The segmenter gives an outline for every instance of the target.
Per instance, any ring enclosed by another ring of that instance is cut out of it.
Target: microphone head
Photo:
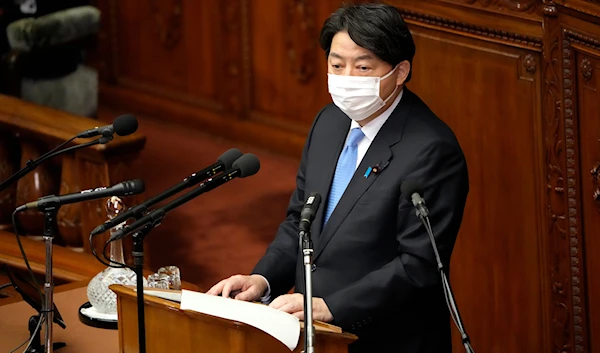
[[[138,122],[136,117],[132,115],[128,114],[123,115],[119,116],[113,121],[113,130],[117,135],[121,136],[125,136],[129,135],[133,133],[137,130],[138,126]]]
[[[240,158],[243,154],[239,149],[235,148],[231,148],[220,156],[217,161],[223,164],[226,170],[230,169],[235,161]]]
[[[305,205],[309,205],[313,208],[317,209],[319,206],[321,202],[321,196],[319,193],[313,192],[312,192],[307,199]]]
[[[402,183],[401,187],[401,191],[404,198],[410,202],[412,202],[412,196],[414,193],[418,193],[422,198],[423,194],[423,188],[420,182],[419,182],[415,180],[407,180]]]
[[[125,192],[129,195],[139,194],[145,191],[145,186],[143,181],[139,179],[135,179],[124,182]]]
[[[260,168],[260,163],[258,159],[255,155],[250,153],[246,153],[237,159],[231,166],[235,169],[240,169],[240,177],[242,178],[256,174]]]

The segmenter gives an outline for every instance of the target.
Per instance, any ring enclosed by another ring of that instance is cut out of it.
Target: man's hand
[[[267,283],[263,277],[258,275],[234,275],[232,277],[222,280],[211,288],[206,294],[213,295],[221,295],[226,298],[233,297],[234,299],[248,301],[257,301],[264,295],[267,289]]]
[[[278,297],[268,306],[292,314],[302,320],[304,320],[304,299],[302,294],[296,293],[292,294],[286,294]],[[324,322],[332,322],[333,317],[323,298],[313,298],[312,307],[313,305],[313,320],[316,320]]]

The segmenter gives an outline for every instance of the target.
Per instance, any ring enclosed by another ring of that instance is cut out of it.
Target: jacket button
[[[316,271],[317,267],[316,264],[312,264],[311,269],[312,272]]]

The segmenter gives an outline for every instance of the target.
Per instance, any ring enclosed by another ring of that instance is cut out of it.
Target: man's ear
[[[411,64],[406,60],[401,62],[398,65],[396,81],[396,86],[400,86],[404,84],[410,72],[411,68]]]

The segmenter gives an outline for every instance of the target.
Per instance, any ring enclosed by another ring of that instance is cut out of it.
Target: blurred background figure
[[[96,70],[87,66],[83,65],[85,49],[93,46],[100,22],[100,12],[95,8],[88,5],[88,0],[0,0],[0,54],[1,58],[0,93],[18,97],[24,100],[83,116],[95,117],[97,113],[98,82]]]

